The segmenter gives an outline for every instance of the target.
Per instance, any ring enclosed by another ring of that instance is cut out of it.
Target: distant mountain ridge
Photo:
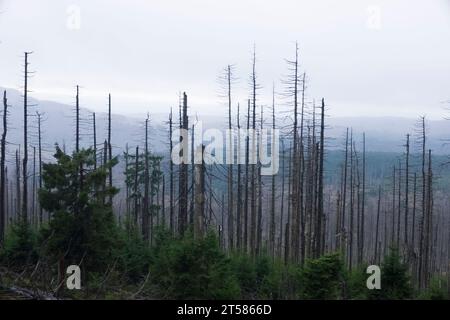
[[[333,149],[342,148],[345,132],[347,127],[352,129],[357,145],[362,139],[362,132],[366,133],[367,151],[403,152],[406,134],[410,133],[414,151],[414,143],[416,135],[415,126],[417,119],[412,119],[396,117],[330,117],[326,119],[326,133],[328,148]],[[74,144],[74,129],[75,125],[74,106],[53,101],[39,100],[29,97],[29,105],[30,125],[30,146],[37,145],[37,129],[35,111],[39,110],[45,120],[42,125],[43,137],[45,149],[48,153],[52,153],[54,143],[65,146],[70,150]],[[113,105],[112,128],[112,142],[116,154],[122,153],[127,143],[131,149],[138,144],[142,144],[143,140],[145,115],[140,118],[136,115],[128,116],[120,113],[119,108]],[[12,155],[22,142],[23,104],[22,92],[12,89],[6,89],[9,106],[8,153]],[[445,145],[445,141],[450,138],[450,122],[443,120],[427,120],[428,146],[437,154],[443,154],[450,153],[449,148]],[[150,114],[151,125],[150,140],[152,149],[159,153],[166,153],[168,149],[168,114]],[[92,112],[85,108],[81,108],[81,127],[82,131],[81,142],[82,146],[88,146],[93,144]],[[204,129],[217,128],[222,129],[226,127],[226,114],[214,116],[190,116],[190,121],[202,120]],[[106,137],[107,112],[96,112],[97,126],[97,142],[100,147]],[[177,123],[178,113],[174,111],[174,122]],[[2,92],[5,88],[0,88]]]

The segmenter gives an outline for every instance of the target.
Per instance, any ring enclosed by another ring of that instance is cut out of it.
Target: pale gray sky
[[[22,80],[23,51],[35,51],[31,58],[31,67],[36,73],[30,84],[37,98],[73,103],[74,85],[82,85],[82,105],[95,110],[105,110],[108,91],[112,93],[115,113],[167,112],[171,106],[177,106],[178,91],[187,91],[192,110],[207,113],[225,112],[218,96],[219,87],[217,80],[220,70],[228,64],[235,64],[238,78],[235,102],[246,103],[251,52],[256,43],[259,79],[262,86],[260,103],[269,104],[273,80],[281,91],[280,79],[288,72],[284,59],[293,57],[295,40],[299,42],[301,67],[308,75],[309,99],[325,97],[332,115],[369,115],[373,116],[390,115],[415,117],[421,113],[433,118],[442,118],[444,101],[450,99],[450,0],[348,0],[344,1],[326,0],[305,1],[293,0],[264,1],[248,0],[168,0],[162,1],[126,0],[38,0],[0,0],[0,86],[20,88]],[[81,15],[77,29],[77,9]]]

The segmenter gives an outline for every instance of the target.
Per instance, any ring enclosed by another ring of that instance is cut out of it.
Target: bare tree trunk
[[[145,123],[145,136],[144,165],[145,165],[144,172],[144,194],[143,201],[142,224],[142,233],[144,241],[149,241],[149,233],[150,229],[149,222],[151,220],[149,216],[150,215],[149,208],[149,163],[148,137],[148,126],[149,118],[148,114]]]
[[[138,210],[139,212],[138,203],[138,186],[139,166],[139,146],[136,146],[135,156],[134,185],[134,222],[136,229],[138,226],[138,214],[139,216]]]
[[[42,120],[42,115],[38,112],[36,112],[38,120],[38,151],[39,171],[39,189],[42,189],[42,161],[42,134],[41,130]],[[39,210],[39,223],[42,224],[43,220],[43,210],[40,204],[38,202]]]
[[[290,198],[293,196],[292,191],[292,180],[293,182],[292,175],[293,156],[292,153],[292,143],[290,143],[289,150],[289,157],[288,162],[289,166],[288,171],[288,203],[287,216],[285,230],[285,263],[286,265],[291,257],[290,248],[291,243],[290,239],[291,231],[290,227],[291,223],[291,204],[292,202]]]
[[[94,159],[94,170],[98,169],[97,168],[97,141],[96,124],[96,115],[94,111],[93,113],[93,141]],[[128,154],[128,144],[127,146],[127,156]]]
[[[244,185],[245,189],[244,212],[244,251],[248,252],[249,240],[249,214],[248,210],[249,206],[249,140],[250,118],[250,99],[248,99],[247,120],[247,124],[246,128],[247,130],[246,140],[245,163],[245,178]]]
[[[27,173],[28,159],[28,65],[29,65],[28,61],[28,57],[29,53],[25,51],[25,60],[24,85],[24,124],[23,122],[24,128],[24,152],[22,168],[23,189],[22,214],[23,222],[27,224],[28,218],[28,177]]]
[[[353,252],[353,231],[354,225],[353,227],[354,221],[354,175],[353,148],[353,132],[351,133],[350,142],[350,202],[349,231],[348,260],[348,264],[349,270],[352,270]]]
[[[289,85],[293,85],[294,112],[293,135],[293,154],[292,177],[291,175],[292,183],[292,192],[291,196],[292,208],[292,218],[290,222],[290,236],[292,252],[290,250],[291,258],[294,262],[298,262],[301,258],[304,250],[300,254],[300,242],[302,242],[302,247],[305,242],[300,240],[299,230],[304,235],[304,228],[300,228],[300,216],[301,206],[299,196],[299,183],[304,183],[297,178],[300,176],[299,171],[300,168],[298,150],[299,145],[298,138],[298,84],[299,80],[298,75],[298,45],[296,42],[295,55],[295,61],[289,63],[293,69],[293,78],[291,80]],[[303,117],[303,111],[302,113],[302,119]]]
[[[424,273],[424,263],[425,265],[424,256],[424,245],[425,229],[426,203],[426,173],[425,169],[426,161],[426,136],[425,119],[423,116],[421,119],[421,128],[422,158],[421,168],[422,170],[422,215],[420,225],[419,255],[418,278],[419,288],[425,288]]]
[[[401,230],[400,225],[401,227],[401,208],[402,204],[401,199],[401,189],[402,191],[401,185],[402,181],[401,177],[402,177],[401,173],[402,167],[401,168],[401,163],[399,160],[398,180],[398,205],[397,212],[398,210],[397,221],[397,233],[396,244],[397,248],[400,248],[400,240],[401,236],[400,234]]]
[[[323,239],[321,235],[325,233],[324,222],[324,200],[323,196],[324,192],[324,144],[325,140],[324,136],[325,130],[325,102],[322,97],[321,112],[320,142],[319,161],[319,168],[318,195],[317,226],[316,235],[317,233],[316,248],[317,256],[320,256],[324,253],[325,245],[322,241]]]
[[[161,205],[161,222],[162,226],[166,227],[166,213],[165,204],[166,200],[165,195],[165,188],[166,190],[165,183],[165,175],[163,175],[162,178],[162,186]]]
[[[411,135],[407,134],[406,149],[406,154],[405,175],[405,206],[404,227],[404,242],[406,247],[409,248],[408,239],[408,226],[409,204],[409,167],[410,145],[410,136]]]
[[[174,234],[175,230],[174,211],[174,175],[173,162],[171,158],[169,161],[170,189],[170,192],[169,190],[170,196],[169,195],[170,201],[170,218],[169,216],[170,221],[169,224],[171,233]],[[173,148],[172,134],[173,130],[173,119],[172,108],[169,115],[169,143],[170,153],[172,152]]]
[[[256,236],[256,243],[255,254],[257,255],[261,254],[262,244],[262,228],[263,224],[262,217],[262,181],[261,166],[261,162],[258,160],[256,173],[257,175],[257,195],[258,199],[257,210],[257,218],[256,223],[257,227]],[[261,105],[261,132],[263,127],[263,108]],[[259,154],[260,149],[260,145],[258,142],[257,147],[257,154]],[[258,141],[260,141],[261,133],[257,136]]]
[[[342,255],[345,260],[346,253],[345,252],[346,224],[346,204],[347,186],[347,182],[348,160],[348,137],[349,139],[348,130],[349,132],[348,127],[346,131],[345,150],[345,157],[343,174],[342,197],[342,202],[341,225],[340,248],[342,251]]]
[[[6,91],[5,89],[3,96],[3,130],[1,140],[1,147],[0,170],[0,248],[3,248],[4,240],[6,225],[5,218],[7,210],[5,203],[5,182],[6,178],[5,165],[6,145],[7,127],[7,121],[8,107],[7,102]]]
[[[271,199],[270,222],[270,227],[269,236],[270,250],[273,258],[275,255],[275,246],[276,248],[275,239],[276,226],[275,219],[275,196],[276,192],[275,183],[275,176],[276,178],[275,172],[272,172],[271,183]],[[276,117],[275,119],[275,87],[273,87],[272,98],[272,140],[271,144],[272,168],[274,165],[275,158],[274,149],[274,144],[278,142],[275,141]]]
[[[111,163],[112,159],[112,152],[111,135],[112,131],[111,126],[112,122],[111,115],[111,94],[109,94],[108,97],[108,148],[108,159]],[[112,167],[110,167],[108,171],[109,173],[109,187],[112,188],[113,184],[113,182]],[[111,204],[111,210],[113,206],[113,197],[112,193],[110,193],[109,200],[110,206]]]
[[[32,209],[32,215],[33,225],[37,227],[38,221],[36,213],[36,149],[33,145],[33,169],[32,188],[32,195],[31,199],[32,203],[31,207]]]
[[[195,196],[195,158],[194,153],[195,155],[195,145],[194,141],[195,131],[195,125],[193,124],[191,128],[191,185],[190,187],[191,191],[191,195],[189,213],[189,223],[193,225],[194,223],[194,218]]]
[[[410,251],[413,258],[413,271],[412,273],[414,282],[416,279],[417,281],[417,269],[416,248],[415,240],[416,230],[416,215],[417,193],[417,174],[415,171],[414,175],[413,190],[413,199],[412,216],[411,237]]]
[[[194,237],[198,238],[202,238],[204,234],[204,225],[205,201],[205,171],[203,159],[203,154],[204,148],[202,144],[197,152],[201,152],[202,160],[201,164],[195,164],[195,178],[194,176],[195,184],[195,195],[194,228]]]
[[[376,223],[375,238],[375,247],[373,263],[379,263],[380,261],[378,254],[379,254],[379,229],[380,216],[381,202],[381,186],[379,186],[378,194],[377,211]]]
[[[187,228],[188,220],[187,210],[188,208],[188,175],[187,158],[188,154],[187,152],[188,146],[187,135],[184,137],[180,137],[180,142],[183,144],[182,155],[183,160],[180,166],[179,191],[179,215],[178,222],[179,234],[183,235]],[[186,93],[183,93],[182,120],[182,128],[187,134],[188,128],[187,101],[187,97]]]
[[[395,242],[395,223],[396,203],[396,168],[394,165],[393,171],[393,175],[392,202],[392,221],[391,240],[391,245],[394,246]]]
[[[20,177],[20,147],[19,145],[19,150],[16,150],[16,217],[22,219],[23,217],[20,212],[21,208],[21,191],[20,182],[21,184]]]
[[[298,215],[300,222],[300,237],[296,237],[300,243],[299,245],[297,242],[297,252],[300,246],[300,255],[299,259],[301,264],[303,265],[305,261],[305,245],[306,215],[303,204],[304,192],[303,193],[305,167],[304,160],[304,149],[303,145],[304,125],[305,103],[306,78],[306,74],[303,73],[302,84],[301,112],[300,129],[300,137],[298,141],[299,146],[298,151],[301,155],[297,155],[299,170],[295,176],[296,181],[299,174],[300,177],[298,181],[299,181],[299,186],[297,189],[296,197],[298,197]],[[298,62],[296,61],[297,68],[296,75],[298,71]]]
[[[284,145],[283,140],[281,141],[282,145],[282,175],[281,190],[280,213],[279,234],[279,243],[278,247],[279,257],[281,259],[283,254],[282,250],[283,242],[283,232],[284,220],[283,222],[284,216],[284,209],[285,187],[285,174],[286,176],[285,167],[285,149]]]
[[[257,159],[255,159],[256,153],[256,139],[255,135],[256,125],[256,91],[257,87],[256,82],[256,54],[254,49],[253,55],[252,68],[252,74],[251,78],[252,84],[252,140],[251,154],[252,156],[251,167],[251,175],[250,182],[251,188],[250,207],[251,211],[250,228],[250,251],[254,257],[256,253],[257,222],[256,201],[256,172],[255,164]]]
[[[360,248],[359,261],[360,265],[363,261],[363,259],[365,244],[365,210],[366,188],[366,142],[365,133],[363,133],[363,143],[362,176],[362,194],[361,215],[360,238]]]
[[[242,187],[241,178],[242,174],[241,155],[241,141],[240,136],[241,138],[240,117],[240,107],[238,103],[237,108],[237,128],[238,132],[237,137],[237,159],[238,163],[237,168],[237,194],[236,217],[236,245],[238,250],[242,250],[242,191]]]
[[[227,154],[227,160],[229,161],[227,167],[228,175],[227,179],[228,189],[228,235],[229,249],[232,250],[234,249],[234,215],[233,211],[234,206],[233,199],[233,160],[233,150],[232,131],[231,133],[232,125],[232,109],[231,90],[232,74],[232,70],[229,64],[226,71],[227,90],[228,106],[228,130],[229,128],[228,145],[226,146]]]

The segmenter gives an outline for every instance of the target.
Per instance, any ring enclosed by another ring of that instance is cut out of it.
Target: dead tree
[[[6,188],[5,184],[6,178],[5,166],[6,146],[7,127],[7,123],[8,105],[7,104],[6,89],[3,94],[3,130],[1,140],[1,147],[0,170],[0,248],[3,248],[4,239],[6,222],[5,216],[6,217],[7,208],[5,204],[6,199],[5,194]]]
[[[171,233],[173,234],[175,230],[174,221],[174,177],[173,162],[171,158],[169,161],[169,169],[170,189],[169,193],[170,203],[170,211],[169,224]],[[170,153],[172,152],[173,148],[172,133],[173,129],[172,110],[172,108],[169,115],[169,143]]]
[[[284,215],[284,210],[285,188],[285,174],[286,176],[285,167],[285,153],[284,140],[281,140],[282,146],[282,174],[281,191],[280,212],[279,234],[279,242],[278,247],[279,257],[281,260],[282,256],[283,235],[283,231],[284,221],[283,223]]]
[[[96,120],[96,114],[94,111],[92,115],[93,131],[93,141],[94,159],[94,170],[98,169],[97,168],[97,145]],[[128,144],[127,146],[127,157],[128,155]],[[127,169],[127,166],[126,167]]]
[[[289,230],[290,234],[290,245],[292,249],[290,253],[292,261],[298,262],[300,258],[299,259],[300,244],[301,241],[299,231],[304,233],[304,228],[300,228],[300,220],[301,202],[299,198],[300,194],[300,188],[299,184],[304,182],[299,181],[300,173],[299,153],[298,150],[299,146],[298,137],[298,93],[300,78],[299,80],[298,45],[296,42],[295,51],[295,57],[294,61],[287,61],[289,71],[293,73],[287,80],[286,82],[288,86],[287,93],[289,96],[293,98],[293,141],[292,162],[293,160],[292,169],[292,192],[290,196],[290,199],[292,203],[292,208],[291,221],[289,222],[291,230]],[[303,109],[302,111],[302,119],[303,117]],[[300,255],[303,256],[303,251]]]
[[[36,228],[38,221],[36,214],[36,148],[37,147],[33,146],[33,166],[32,185],[32,195],[31,199],[32,201],[31,208],[33,224]]]
[[[194,237],[198,238],[202,238],[204,234],[204,224],[205,216],[204,218],[205,208],[205,169],[203,159],[203,154],[204,148],[202,144],[197,151],[197,153],[201,152],[201,158],[202,160],[200,164],[195,164],[195,171],[194,175],[195,187],[195,195],[194,218]]]
[[[318,200],[317,217],[316,240],[316,248],[315,252],[317,253],[316,257],[321,256],[324,252],[325,245],[322,237],[325,233],[324,222],[324,196],[323,198],[324,190],[324,145],[325,139],[324,135],[325,131],[325,102],[322,97],[321,112],[320,140],[319,162],[319,166],[318,173],[319,177],[318,180]]]
[[[79,87],[77,84],[76,89],[76,93],[75,116],[76,116],[75,121],[75,125],[76,129],[75,134],[75,151],[77,154],[80,150],[80,116],[79,97]]]
[[[233,188],[233,145],[232,122],[232,98],[231,94],[232,76],[232,66],[228,65],[226,69],[226,89],[227,93],[228,113],[228,145],[226,146],[227,154],[227,166],[228,204],[228,245],[231,251],[234,247],[234,214],[233,210],[234,206],[233,199],[234,195]]]
[[[249,205],[249,147],[250,149],[249,143],[250,115],[250,110],[251,106],[250,99],[248,99],[247,118],[246,132],[245,153],[245,175],[244,186],[245,190],[244,201],[244,244],[243,242],[244,251],[248,251],[249,239],[249,211],[248,213]]]
[[[392,216],[391,237],[391,245],[394,246],[395,242],[395,223],[396,203],[396,168],[394,164],[393,170],[393,174],[392,195]]]
[[[365,133],[363,133],[363,148],[362,171],[362,191],[361,208],[360,233],[359,240],[360,244],[359,261],[360,265],[363,261],[364,248],[365,238],[365,211],[366,189],[366,140]]]
[[[149,208],[149,182],[150,184],[149,177],[149,161],[148,138],[148,126],[149,118],[148,114],[145,123],[145,138],[144,161],[144,195],[143,202],[142,225],[142,234],[145,241],[149,241],[149,213],[150,215]]]
[[[381,186],[379,186],[378,194],[377,209],[376,225],[375,236],[375,246],[373,262],[375,263],[379,263],[380,259],[379,258],[379,224],[380,220],[381,200]]]
[[[262,245],[262,229],[263,223],[262,218],[263,220],[262,209],[262,192],[263,194],[262,185],[261,163],[258,159],[256,171],[257,179],[257,193],[258,201],[257,206],[256,229],[257,227],[256,234],[256,242],[255,255],[259,255],[261,253]],[[263,108],[261,105],[261,122],[260,126],[261,132],[257,136],[258,141],[260,141],[263,127]],[[260,146],[259,142],[257,145],[257,150],[256,152],[259,156]]]
[[[237,123],[237,158],[238,162],[237,167],[237,190],[236,213],[236,246],[238,250],[242,250],[242,190],[242,185],[241,181],[242,175],[241,152],[241,139],[240,116],[240,106],[238,102],[237,109],[237,119],[236,117]]]
[[[253,256],[257,255],[256,254],[257,240],[257,218],[256,195],[256,183],[257,181],[255,164],[257,163],[256,154],[256,98],[257,92],[256,65],[256,51],[254,47],[252,62],[251,86],[252,90],[252,144],[250,154],[251,152],[251,161],[250,186],[251,190],[250,195],[250,212],[251,217],[250,222],[250,250]]]
[[[138,194],[139,174],[139,146],[136,146],[135,156],[134,175],[134,191],[133,189],[134,195],[134,224],[137,229],[138,223],[139,210],[138,201],[139,199]],[[106,160],[106,156],[105,154],[105,158]]]
[[[353,130],[350,136],[350,199],[349,232],[348,255],[348,264],[349,270],[352,270],[353,254],[353,241],[354,219],[354,158],[353,154],[354,150],[353,139]]]
[[[179,234],[183,235],[186,230],[188,223],[188,213],[187,215],[188,207],[188,166],[187,164],[188,148],[187,134],[188,128],[187,101],[187,97],[186,93],[183,93],[182,119],[181,128],[185,132],[184,136],[180,134],[180,142],[183,146],[181,151],[182,161],[180,165],[179,176],[179,211],[178,224]]]
[[[402,181],[402,177],[401,173],[402,169],[401,165],[401,161],[399,160],[398,180],[398,204],[397,213],[398,211],[397,218],[397,232],[396,245],[399,249],[400,248],[401,228],[400,229],[401,223],[401,213],[402,203],[401,199]]]
[[[21,184],[20,177],[20,145],[19,148],[16,152],[16,158],[15,156],[16,164],[16,217],[18,217],[23,220],[23,215],[20,214],[22,200],[21,189],[20,182]]]
[[[345,152],[344,163],[343,174],[342,193],[341,191],[342,197],[342,207],[340,223],[341,224],[340,231],[340,242],[339,247],[342,251],[343,258],[345,255],[345,248],[346,226],[345,228],[346,220],[346,206],[347,184],[348,161],[348,151],[349,131],[348,127],[346,131],[345,148]]]
[[[290,238],[291,232],[290,228],[291,220],[291,207],[292,201],[288,201],[287,215],[285,230],[285,250],[284,255],[285,253],[284,260],[285,264],[289,263],[288,262],[291,257],[290,248],[291,243]],[[288,200],[293,196],[292,191],[292,166],[293,162],[292,149],[292,143],[291,141],[289,148],[289,157],[288,162],[289,166],[288,171]]]
[[[43,185],[42,184],[43,181],[42,176],[42,132],[41,128],[42,124],[42,116],[43,115],[38,112],[36,112],[37,117],[38,121],[38,157],[39,165],[38,163],[39,169],[39,189],[42,189]],[[39,223],[42,224],[43,220],[43,210],[40,204],[39,205]]]
[[[108,97],[108,141],[107,139],[108,147],[108,161],[111,162],[112,160],[112,152],[111,135],[112,131],[111,126],[112,122],[111,115],[111,94],[109,94]],[[108,171],[109,175],[109,187],[112,188],[113,184],[113,180],[112,182],[113,177],[112,172],[112,167],[110,167]],[[109,200],[112,209],[113,201],[113,195],[114,194],[110,193]]]
[[[426,172],[426,134],[425,117],[420,117],[421,133],[421,153],[422,159],[421,163],[422,185],[422,215],[419,228],[420,229],[419,250],[419,255],[418,278],[419,288],[424,288],[425,286],[424,272],[425,266],[424,256],[425,230],[425,224],[427,208],[426,195],[426,181],[427,177]]]
[[[23,222],[27,224],[28,218],[28,176],[27,172],[28,160],[28,81],[29,73],[28,68],[29,64],[28,60],[28,56],[31,52],[25,52],[24,79],[24,93],[23,116],[24,126],[23,130],[24,138],[23,136],[24,145],[22,171],[23,194],[22,198],[22,214]]]
[[[410,146],[410,136],[411,135],[407,134],[406,139],[406,144],[405,175],[405,200],[404,204],[405,208],[404,223],[404,242],[406,247],[409,248],[408,241],[408,226],[409,204],[409,168]]]
[[[271,200],[270,221],[269,242],[270,246],[270,250],[273,258],[275,255],[275,246],[276,248],[275,239],[276,226],[275,219],[275,196],[276,192],[275,183],[275,176],[276,178],[275,172],[272,172],[271,181]],[[272,98],[272,139],[271,144],[272,168],[274,165],[275,157],[274,146],[276,142],[275,139],[276,122],[275,113],[275,87],[273,87]]]

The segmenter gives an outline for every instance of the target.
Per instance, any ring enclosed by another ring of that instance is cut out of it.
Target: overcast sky
[[[271,104],[272,82],[282,92],[281,78],[288,72],[285,60],[293,58],[295,41],[299,42],[301,70],[308,74],[308,99],[325,97],[331,114],[346,116],[402,116],[415,117],[422,114],[438,119],[444,116],[444,101],[450,100],[450,0],[371,0],[316,0],[312,1],[286,0],[269,1],[241,0],[214,1],[210,0],[82,0],[78,1],[52,0],[0,0],[0,86],[20,88],[22,80],[23,51],[33,51],[30,68],[37,72],[29,84],[36,97],[73,104],[74,85],[80,84],[82,105],[94,110],[105,110],[108,92],[112,92],[114,112],[124,114],[168,112],[169,108],[177,105],[179,91],[187,91],[193,112],[208,113],[226,112],[218,94],[220,89],[217,79],[222,68],[229,64],[236,65],[237,82],[234,101],[244,103],[248,96],[251,51],[256,44],[258,81],[262,84],[260,103]]]

